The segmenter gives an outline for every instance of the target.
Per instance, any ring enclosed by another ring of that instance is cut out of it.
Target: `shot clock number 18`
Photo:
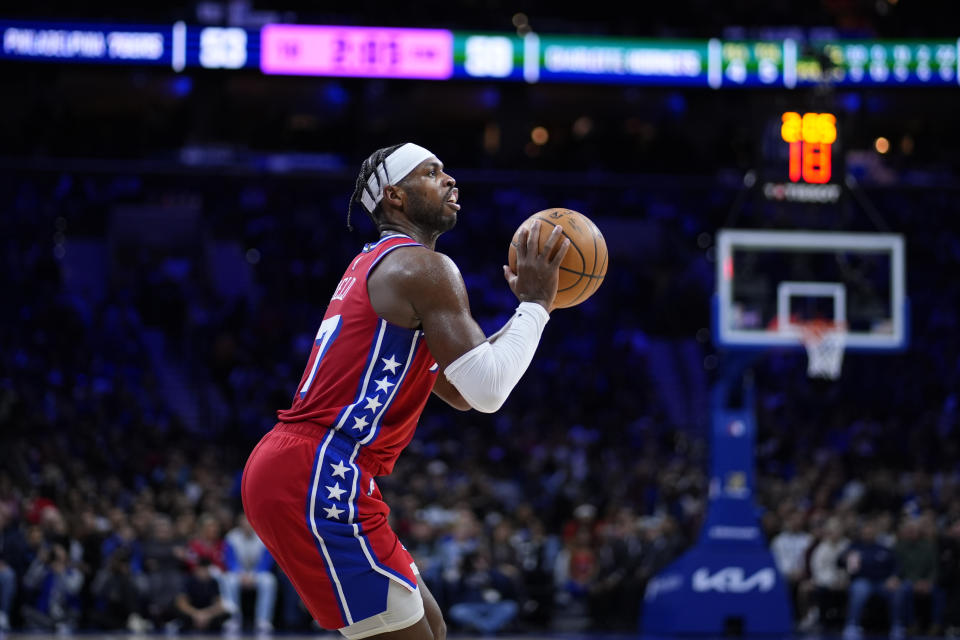
[[[802,115],[796,112],[787,112],[782,115],[781,138],[789,144],[789,179],[793,182],[801,181],[814,184],[823,184],[829,182],[831,177],[831,145],[837,140],[836,117],[829,113],[806,113]]]

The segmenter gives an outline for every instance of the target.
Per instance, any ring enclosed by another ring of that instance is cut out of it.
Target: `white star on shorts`
[[[337,481],[334,486],[328,486],[324,487],[329,491],[328,499],[340,500],[342,495],[346,490],[339,487],[339,483]]]
[[[389,388],[396,383],[389,382],[386,376],[380,380],[376,380],[375,382],[377,386],[377,392],[384,391],[389,393]]]
[[[326,512],[328,519],[335,519],[339,520],[340,514],[344,512],[344,510],[339,508],[335,505],[324,509]]]

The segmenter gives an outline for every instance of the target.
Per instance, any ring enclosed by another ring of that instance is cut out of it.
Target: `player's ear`
[[[389,202],[393,207],[402,210],[403,208],[403,189],[394,185],[389,185],[384,188],[383,199],[385,202]]]

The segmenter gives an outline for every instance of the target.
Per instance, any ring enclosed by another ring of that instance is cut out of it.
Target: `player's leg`
[[[425,616],[424,616],[430,627],[434,640],[445,640],[447,629],[439,606],[432,594],[427,587],[421,575],[418,581],[424,604]]]
[[[388,611],[383,614],[361,621],[340,630],[341,634],[348,640],[446,640],[446,627],[439,607],[429,590],[420,577],[417,591],[411,592],[396,584],[390,584],[391,593],[388,597]],[[397,621],[416,620],[411,624]],[[391,629],[379,633],[377,629]]]
[[[405,628],[372,636],[368,636],[368,640],[435,640],[430,626],[425,615],[415,624]]]

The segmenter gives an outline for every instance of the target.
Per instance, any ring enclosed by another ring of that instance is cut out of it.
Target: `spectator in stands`
[[[28,595],[23,610],[26,626],[38,630],[65,632],[72,632],[76,627],[81,614],[79,596],[85,578],[81,571],[71,564],[65,547],[58,543],[50,543],[42,546],[23,578],[23,585]]]
[[[949,637],[960,637],[960,518],[955,518],[938,541],[938,569],[939,585],[944,595],[944,617],[943,621],[945,634]]]
[[[641,563],[643,547],[637,517],[631,508],[625,507],[617,510],[601,529],[598,553],[598,578],[590,596],[591,615],[595,628],[606,629],[628,630],[634,628],[639,612],[639,605],[643,599],[643,585],[638,579],[638,570]]]
[[[517,551],[512,542],[515,532],[511,518],[498,515],[499,520],[496,521],[489,533],[490,541],[489,549],[491,565],[516,584],[521,584],[522,580]]]
[[[16,594],[17,582],[17,576],[13,569],[4,560],[0,559],[0,633],[10,630],[10,616],[13,600]],[[2,549],[2,540],[0,540],[0,549]]]
[[[548,624],[552,616],[554,601],[553,570],[556,557],[560,549],[559,537],[547,535],[543,522],[530,511],[525,509],[529,514],[525,520],[525,526],[520,529],[512,542],[517,552],[518,565],[521,569],[522,580],[527,598],[521,613],[530,622],[544,626]]]
[[[143,543],[142,547],[146,586],[146,616],[155,626],[160,627],[175,616],[174,601],[181,590],[186,556],[185,541],[174,539],[174,531],[171,518],[164,514],[157,514],[154,519],[152,536]]]
[[[96,627],[109,630],[126,629],[136,633],[148,631],[152,627],[139,614],[140,592],[132,577],[129,547],[120,547],[111,554],[102,568],[95,575],[91,588],[93,603],[92,621]]]
[[[258,633],[270,633],[273,629],[273,619],[277,588],[277,581],[272,571],[274,563],[268,551],[250,525],[245,515],[241,513],[237,518],[237,526],[225,536],[225,560],[226,570],[221,578],[224,599],[233,616],[225,623],[225,631],[238,632],[242,627],[241,590],[252,589],[256,591],[255,616],[255,628]]]
[[[516,618],[518,611],[518,593],[516,585],[512,580],[491,564],[490,550],[485,544],[464,557],[459,580],[451,591],[450,619],[465,629],[486,634],[493,634],[503,629]]]
[[[646,539],[646,547],[643,553],[644,576],[647,580],[665,567],[683,551],[685,545],[684,539],[675,520],[671,516],[648,518],[640,525]]]
[[[862,637],[861,614],[868,599],[875,593],[879,593],[886,599],[891,620],[890,636],[892,640],[899,640],[905,636],[905,632],[901,615],[903,608],[900,600],[899,581],[897,574],[896,558],[893,550],[878,541],[879,532],[875,520],[866,520],[861,526],[859,538],[841,555],[840,562],[850,576],[851,582],[849,590],[847,615],[843,634],[844,640],[858,640]]]
[[[810,557],[810,570],[814,593],[815,605],[810,608],[808,615],[801,626],[801,630],[810,631],[839,618],[849,581],[846,571],[840,566],[839,559],[851,542],[845,537],[842,521],[834,515],[824,524],[823,537],[815,546]]]
[[[198,520],[191,507],[186,506],[177,512],[174,522],[174,537],[179,540],[189,541],[194,537],[198,524]],[[185,560],[189,565],[190,554],[189,547],[187,547],[187,555]]]
[[[73,542],[71,546],[75,553],[78,563],[82,568],[86,578],[91,579],[104,564],[105,560],[102,555],[103,543],[106,536],[106,520],[98,518],[94,510],[88,505],[76,505],[81,509],[79,513],[67,514],[72,516],[72,534]]]
[[[210,571],[215,577],[219,576],[225,568],[224,560],[225,550],[225,543],[220,534],[220,526],[216,517],[209,513],[203,513],[197,525],[198,533],[188,544],[187,564],[191,569],[201,558],[209,561]]]
[[[456,510],[454,519],[451,524],[449,533],[443,536],[438,546],[438,554],[442,567],[442,576],[444,581],[452,585],[460,580],[460,571],[463,566],[463,558],[477,549],[481,541],[482,528],[475,514],[464,505],[460,505]]]
[[[894,548],[900,580],[898,599],[903,609],[900,616],[904,624],[911,627],[916,623],[916,604],[920,600],[926,610],[931,611],[931,625],[938,628],[942,625],[938,602],[942,597],[938,590],[937,561],[936,540],[922,533],[920,519],[907,517],[901,522],[898,538]],[[911,636],[917,631],[910,628]]]
[[[142,553],[139,541],[127,515],[122,509],[116,508],[111,511],[110,521],[113,527],[112,533],[105,538],[101,546],[101,558],[106,561],[118,550],[125,549],[128,555],[132,571],[136,574],[142,574]]]
[[[806,606],[799,594],[799,587],[801,582],[807,574],[807,551],[813,541],[813,536],[803,529],[804,519],[804,514],[802,510],[795,508],[786,516],[783,530],[772,539],[771,546],[771,551],[778,569],[789,586],[790,592],[794,605],[794,611],[799,615],[804,615]]]
[[[195,561],[191,571],[174,603],[180,618],[175,625],[168,626],[167,630],[180,630],[205,631],[218,630],[229,617],[230,613],[221,596],[218,582],[211,573],[212,564],[207,557],[200,557]]]
[[[439,553],[437,532],[435,527],[425,518],[418,514],[410,520],[408,532],[405,537],[405,544],[413,557],[421,574],[429,585],[442,579],[442,560]]]
[[[26,542],[16,522],[12,516],[11,507],[4,503],[0,502],[0,632],[10,630],[10,619],[19,577],[25,572],[27,564],[27,554]]]
[[[572,603],[583,603],[591,591],[597,576],[598,562],[593,536],[588,525],[576,529],[556,557],[554,573],[554,579],[559,601],[568,605]]]

